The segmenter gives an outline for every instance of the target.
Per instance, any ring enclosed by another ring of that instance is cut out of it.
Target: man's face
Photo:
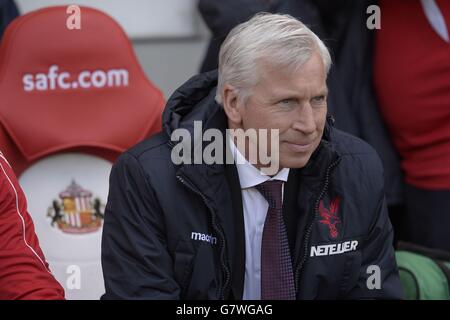
[[[297,71],[283,70],[275,67],[266,62],[260,62],[259,67],[259,82],[252,88],[251,95],[245,103],[240,100],[236,101],[236,109],[240,116],[229,118],[229,127],[246,129],[279,129],[279,162],[281,168],[300,168],[305,166],[321,140],[326,120],[327,106],[326,100],[327,96],[326,77],[323,61],[318,53],[314,52],[306,63]]]

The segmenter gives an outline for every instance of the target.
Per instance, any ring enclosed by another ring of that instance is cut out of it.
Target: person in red
[[[374,66],[374,83],[380,110],[390,132],[392,140],[401,158],[401,164],[405,177],[405,198],[406,212],[401,221],[401,228],[404,233],[402,239],[435,249],[450,251],[450,233],[448,232],[450,223],[450,41],[449,37],[450,23],[450,1],[444,0],[387,1],[383,0],[379,2],[381,10],[381,29],[377,31],[375,39]]]
[[[0,300],[19,299],[44,299],[59,300],[64,299],[64,291],[62,287],[54,278],[49,268],[39,244],[31,217],[27,211],[27,205],[25,196],[10,165],[0,151],[0,296]]]

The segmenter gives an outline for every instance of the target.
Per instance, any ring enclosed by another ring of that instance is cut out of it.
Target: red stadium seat
[[[107,195],[109,169],[113,160],[122,152],[146,137],[161,129],[161,115],[164,104],[164,98],[160,90],[147,79],[134,53],[131,43],[118,23],[101,11],[81,6],[81,29],[69,30],[66,25],[67,17],[66,6],[41,9],[15,19],[5,32],[0,48],[0,149],[10,161],[18,176],[28,198],[29,206],[43,250],[56,277],[65,288],[68,298],[97,299],[103,291],[100,261],[100,247],[103,210]],[[76,281],[77,271],[81,272],[81,285]]]

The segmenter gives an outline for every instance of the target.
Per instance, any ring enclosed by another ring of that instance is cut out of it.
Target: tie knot
[[[256,188],[264,197],[268,203],[269,204],[269,208],[276,208],[281,209],[282,205],[282,187],[283,181],[277,180],[269,180],[256,186]]]

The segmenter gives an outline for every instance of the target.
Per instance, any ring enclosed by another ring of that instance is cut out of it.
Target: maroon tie
[[[256,186],[257,190],[262,194],[267,201],[269,205],[263,231],[261,251],[261,299],[266,300],[292,300],[296,299],[293,270],[286,229],[282,214],[282,186],[283,182],[278,180],[270,180]]]

